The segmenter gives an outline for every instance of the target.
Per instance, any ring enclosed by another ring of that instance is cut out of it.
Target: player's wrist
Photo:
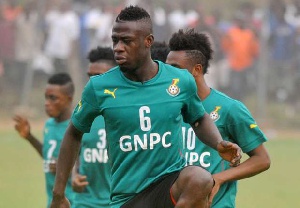
[[[32,142],[34,139],[33,135],[32,135],[30,131],[25,137],[26,140],[30,142]]]
[[[57,191],[53,191],[53,200],[61,200],[65,198],[65,196],[64,192]]]
[[[222,142],[225,140],[221,140],[222,141],[218,141],[216,148],[218,152],[221,148],[222,150]]]

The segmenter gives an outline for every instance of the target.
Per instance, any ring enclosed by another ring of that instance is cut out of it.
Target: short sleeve
[[[259,127],[249,111],[246,107],[245,105],[240,102],[237,101],[233,106],[231,106],[229,111],[228,118],[228,122],[226,126],[232,140],[240,146],[243,151],[247,153],[247,152],[251,151],[256,148],[267,140],[266,136],[263,133]]]
[[[86,133],[90,131],[91,126],[94,120],[100,113],[99,105],[97,100],[94,88],[91,79],[86,85],[83,91],[81,99],[78,103],[76,107],[73,112],[72,118],[71,119],[73,124],[76,128],[82,132]]]
[[[199,97],[198,96],[197,91],[197,87],[194,78],[188,72],[188,81],[187,85],[188,91],[187,98],[184,104],[184,107],[182,111],[183,119],[185,123],[193,124],[195,121],[204,116],[205,112],[205,110]]]

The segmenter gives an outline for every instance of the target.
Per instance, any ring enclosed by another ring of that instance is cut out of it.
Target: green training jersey
[[[248,152],[256,148],[267,140],[248,110],[240,101],[235,100],[216,90],[212,89],[211,90],[210,94],[206,99],[202,101],[205,109],[208,112],[218,128],[222,137],[224,140],[233,142],[239,145],[244,152]],[[213,174],[230,168],[229,163],[220,157],[217,151],[203,144],[196,136],[189,124],[183,123],[183,143],[185,152],[185,156],[187,161],[187,165],[199,165],[201,166]],[[235,201],[237,189],[236,181],[224,183],[221,187],[219,191],[214,198],[212,206],[214,208],[231,208],[235,207]]]
[[[43,155],[44,170],[46,182],[47,202],[47,207],[49,207],[52,200],[52,191],[54,186],[55,180],[55,174],[51,173],[49,170],[49,165],[53,160],[58,158],[60,147],[67,127],[70,121],[71,120],[67,120],[59,123],[54,120],[56,119],[50,118],[46,121],[45,125],[44,130],[43,153],[42,151]],[[73,196],[74,192],[73,194],[70,178],[69,180],[65,192],[66,196],[70,201],[72,204]]]
[[[79,174],[84,175],[87,177],[88,184],[83,192],[75,194],[74,202],[72,208],[93,208],[98,207],[105,208],[109,208],[110,198],[110,166],[108,162],[107,150],[106,133],[104,127],[104,120],[102,116],[98,116],[93,123],[90,132],[83,135],[79,159]]]
[[[196,85],[194,79],[187,70],[181,70],[158,61],[159,66],[158,73],[151,79],[145,82],[135,82],[126,78],[118,66],[103,74],[92,77],[85,87],[81,100],[76,107],[72,116],[72,121],[75,127],[84,132],[88,132],[93,121],[99,114],[103,115],[105,122],[106,133],[108,144],[108,154],[111,165],[111,207],[119,207],[142,190],[161,177],[169,173],[183,169],[186,162],[182,153],[182,120],[188,123],[192,123],[203,116],[205,111],[197,94]]]

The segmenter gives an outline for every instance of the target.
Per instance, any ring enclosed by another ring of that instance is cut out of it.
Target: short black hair
[[[190,56],[195,62],[195,64],[201,64],[203,68],[203,73],[206,74],[209,66],[209,62],[212,58],[213,51],[211,45],[211,44],[207,35],[203,33],[198,33],[193,29],[189,29],[184,32],[183,30],[179,30],[178,32],[173,34],[169,42],[170,51],[185,51],[189,57]]]
[[[75,89],[72,79],[69,74],[65,73],[56,73],[49,78],[47,83],[53,85],[66,86],[67,91],[66,93],[71,96],[73,96]]]
[[[169,51],[170,51],[168,45],[167,46],[166,42],[160,42],[156,41],[152,44],[151,49],[151,58],[154,60],[159,60],[163,62],[165,62],[167,58]]]
[[[96,47],[98,48],[91,49],[89,53],[88,54],[87,59],[88,59],[90,63],[95,63],[101,61],[108,61],[113,65],[117,64],[115,63],[114,54],[112,48],[108,47]]]
[[[138,6],[135,6],[131,5],[127,7],[126,7],[122,10],[121,11],[118,16],[117,16],[115,21],[117,22],[130,21],[141,21],[145,22],[145,26],[151,31],[148,32],[152,33],[152,21],[149,13],[144,9]]]

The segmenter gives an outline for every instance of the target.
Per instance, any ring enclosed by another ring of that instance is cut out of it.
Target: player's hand
[[[222,184],[218,178],[216,176],[212,175],[214,179],[214,181],[215,183],[209,196],[209,200],[208,202],[209,206],[207,207],[211,207],[212,206],[212,202],[214,197],[217,193],[219,191],[220,187]]]
[[[26,139],[28,139],[30,135],[30,125],[27,119],[24,117],[17,115],[16,114],[13,118],[13,119],[16,123],[15,122],[15,127],[16,131],[20,134],[20,136]]]
[[[242,156],[241,151],[241,149],[237,144],[227,141],[222,140],[217,146],[217,149],[219,153],[220,156],[225,160],[230,162],[230,166],[234,167],[239,165],[240,164],[240,160]]]
[[[72,187],[74,191],[80,193],[84,191],[85,187],[89,184],[87,180],[87,177],[84,175],[76,174],[76,175],[72,177]]]
[[[63,198],[57,197],[54,196],[51,203],[50,208],[69,208],[71,207],[70,203],[66,197],[61,197]]]
[[[54,158],[52,158],[49,164],[49,171],[55,175],[56,173],[56,168],[57,160]]]

